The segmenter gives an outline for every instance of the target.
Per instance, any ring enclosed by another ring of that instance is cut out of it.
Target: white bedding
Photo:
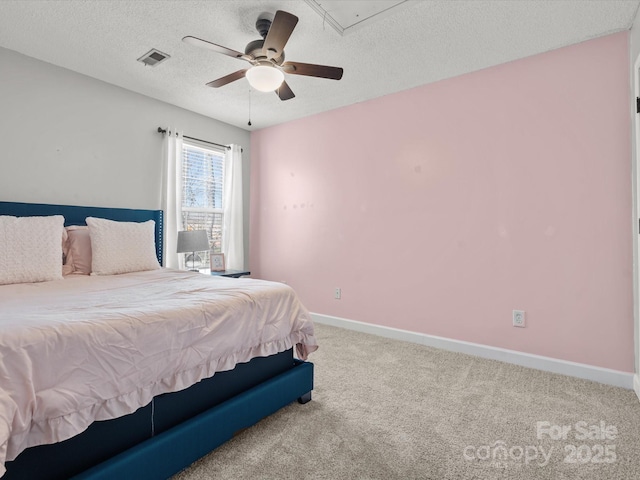
[[[93,421],[115,418],[132,412],[150,402],[153,396],[183,389],[219,371],[230,370],[237,364],[258,356],[268,356],[295,346],[301,359],[317,348],[310,316],[291,288],[284,284],[250,279],[232,279],[174,270],[162,269],[111,276],[73,276],[51,282],[0,286],[0,475],[4,474],[4,462],[14,458],[27,447],[61,441],[83,431]]]

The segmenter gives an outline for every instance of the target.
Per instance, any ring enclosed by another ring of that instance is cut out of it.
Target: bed
[[[0,441],[6,457],[3,480],[34,478],[110,479],[115,478],[157,479],[169,477],[231,438],[235,434],[297,399],[301,404],[310,400],[313,387],[313,365],[303,359],[317,347],[308,314],[291,289],[282,284],[251,279],[229,279],[167,269],[156,269],[112,275],[72,276],[53,281],[0,286],[0,436],[3,423],[9,437]],[[18,217],[62,215],[66,225],[84,225],[87,217],[143,224],[153,219],[154,255],[162,264],[162,211],[118,209],[0,202],[0,214]],[[118,354],[106,350],[106,345],[120,349]],[[55,298],[55,309],[45,302]],[[33,350],[47,355],[28,355]],[[22,336],[24,328],[31,337]],[[25,370],[29,378],[20,378]],[[97,366],[89,362],[97,358]]]

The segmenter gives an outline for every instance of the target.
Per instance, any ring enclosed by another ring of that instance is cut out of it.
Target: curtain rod
[[[224,145],[209,141],[196,138],[184,135],[183,134],[183,138],[193,140],[204,143],[213,145],[227,149],[227,150],[231,148],[230,146],[226,145]],[[162,127],[158,127],[157,132],[163,134],[167,133],[167,129],[162,129]]]

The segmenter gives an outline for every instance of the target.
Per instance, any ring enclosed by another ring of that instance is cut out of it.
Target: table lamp
[[[192,252],[192,267],[191,271],[198,271],[195,267],[196,256],[201,263],[201,258],[195,254],[197,252],[210,250],[210,246],[207,234],[205,230],[189,230],[187,231],[179,231],[177,241],[177,253],[181,253]]]

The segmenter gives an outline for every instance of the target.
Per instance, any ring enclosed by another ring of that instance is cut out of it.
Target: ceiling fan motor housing
[[[266,58],[265,54],[263,51],[264,39],[250,41],[245,48],[245,54],[253,57],[256,59],[262,59]],[[280,65],[284,62],[285,58],[284,50],[279,57],[270,59],[277,65]]]

